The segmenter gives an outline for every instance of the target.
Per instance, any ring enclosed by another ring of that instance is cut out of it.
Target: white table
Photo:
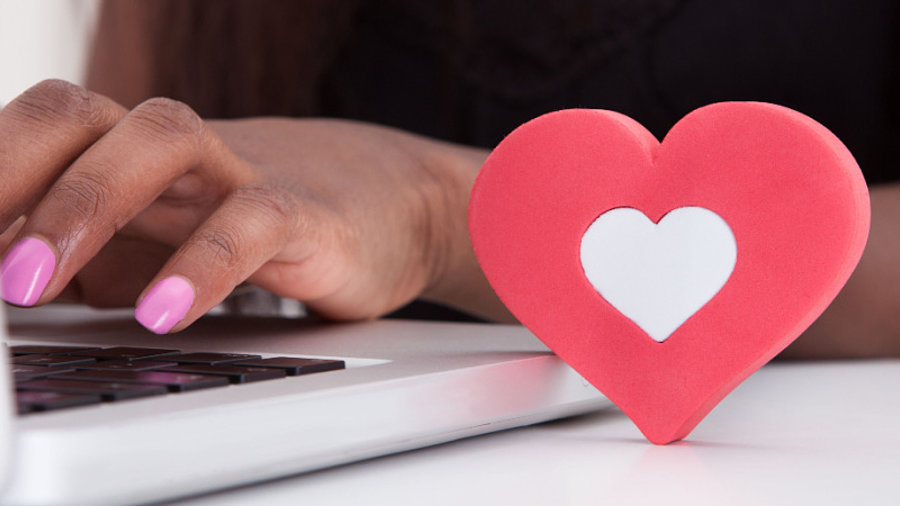
[[[648,443],[626,417],[616,410],[504,432],[197,498],[178,504],[203,505],[273,504],[388,504],[393,505],[546,504],[638,504],[669,505],[813,504],[817,505],[900,504],[900,360],[881,361],[781,363],[765,366],[727,397],[694,431],[687,441],[660,447]]]

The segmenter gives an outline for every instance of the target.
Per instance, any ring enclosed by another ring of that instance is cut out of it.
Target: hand
[[[0,272],[5,300],[29,307],[58,297],[104,307],[137,304],[136,315],[141,323],[158,333],[181,330],[217,304],[245,279],[279,295],[303,300],[310,309],[332,319],[374,318],[422,295],[486,315],[505,314],[477,268],[466,233],[465,215],[469,190],[485,153],[418,137],[387,128],[336,120],[254,119],[234,121],[203,121],[185,104],[166,99],[151,99],[129,111],[107,98],[62,81],[45,81],[29,89],[0,112],[0,166],[4,181],[0,193],[0,246],[7,250]]]

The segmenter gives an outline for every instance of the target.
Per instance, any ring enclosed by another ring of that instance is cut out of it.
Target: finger
[[[23,216],[16,220],[5,230],[0,233],[0,251],[5,250],[10,246],[21,229],[25,222],[25,217]]]
[[[124,108],[107,98],[62,80],[48,80],[33,86],[0,110],[0,173],[4,179],[0,190],[0,230],[5,229],[37,202],[60,173],[88,147],[114,126],[126,112]]]
[[[247,185],[234,191],[212,215],[201,225],[164,266],[138,302],[135,312],[136,319],[149,330],[160,334],[184,328],[224,299],[237,285],[245,280],[262,265],[281,251],[289,238],[294,237],[303,221],[299,203],[293,195],[273,186],[263,185]]]
[[[187,105],[167,99],[151,99],[138,106],[85,152],[60,176],[30,215],[19,235],[18,239],[0,267],[4,299],[15,304],[29,306],[52,299],[117,231],[154,200],[181,175],[194,168],[201,170],[206,166],[215,166],[217,172],[226,175],[240,163]],[[193,225],[182,223],[174,225],[184,227]]]
[[[128,237],[120,237],[112,240],[97,254],[55,298],[56,301],[88,304],[95,307],[124,307],[130,305],[175,249],[174,248]],[[12,243],[25,221],[24,215],[0,235],[0,250],[4,250]],[[109,283],[110,279],[118,280],[115,284]]]

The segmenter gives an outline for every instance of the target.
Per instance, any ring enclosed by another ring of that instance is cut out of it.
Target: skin
[[[167,99],[149,99],[130,111],[110,99],[63,81],[45,81],[31,88],[0,112],[0,149],[8,182],[0,192],[0,220],[8,229],[1,239],[6,249],[28,236],[45,241],[57,257],[56,269],[37,305],[60,297],[101,307],[131,305],[160,280],[175,275],[188,280],[195,292],[193,306],[173,331],[181,330],[224,299],[237,284],[248,281],[282,296],[297,298],[328,319],[349,320],[375,318],[421,296],[499,320],[510,319],[480,273],[468,242],[465,221],[468,193],[485,153],[377,126],[330,120],[258,119],[204,122],[185,104]]]
[[[870,187],[872,219],[868,242],[859,265],[845,286],[827,310],[782,354],[781,358],[800,359],[868,358],[873,357],[900,357],[900,261],[900,229],[897,224],[900,213],[900,183]]]

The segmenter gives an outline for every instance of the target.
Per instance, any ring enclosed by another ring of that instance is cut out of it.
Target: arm
[[[867,246],[859,265],[847,284],[824,314],[794,343],[782,354],[782,358],[816,358],[820,359],[878,357],[900,357],[900,222],[900,184],[874,186],[870,190],[872,214],[871,228]]]

